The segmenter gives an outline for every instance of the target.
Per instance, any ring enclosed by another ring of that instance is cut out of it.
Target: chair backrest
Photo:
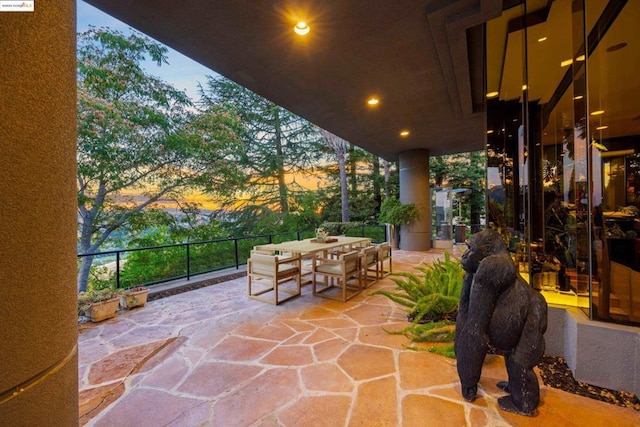
[[[249,260],[249,264],[251,265],[251,273],[253,273],[268,276],[274,276],[276,273],[276,266],[279,258],[275,256],[252,252],[251,257]]]
[[[270,255],[275,255],[275,251],[274,250],[266,249],[261,248],[263,247],[257,246],[251,250],[251,256],[255,255],[253,254]]]
[[[389,243],[385,242],[378,245],[378,255],[379,259],[387,259],[391,257],[391,247]]]
[[[340,255],[339,260],[344,261],[345,269],[345,273],[350,273],[360,269],[360,255],[358,251],[352,251],[347,253]]]
[[[377,261],[378,248],[375,246],[370,246],[363,249],[362,252],[363,257],[365,265],[369,266],[375,264]]]

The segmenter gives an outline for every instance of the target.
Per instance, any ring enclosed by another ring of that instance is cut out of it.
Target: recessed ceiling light
[[[380,102],[378,98],[376,97],[372,97],[367,100],[367,104],[370,106],[377,106],[379,103]]]
[[[571,65],[573,63],[573,59],[569,59],[561,62],[561,67],[565,67]]]
[[[606,125],[602,125],[604,126],[600,126],[595,129],[597,130],[604,130],[608,128],[608,126]]]
[[[295,25],[294,30],[295,33],[302,36],[308,34],[310,30],[310,28],[306,22],[302,21],[300,21]]]
[[[499,92],[495,91],[491,92],[486,93],[486,98],[493,98],[498,96],[499,94]]]
[[[410,132],[407,130],[403,130],[400,132],[400,136],[405,137],[409,136]]]
[[[611,46],[606,49],[607,52],[613,52],[621,49],[627,46],[627,44],[626,42],[622,42]]]
[[[526,85],[522,85],[522,90],[524,91],[528,89],[528,86]]]
[[[538,42],[543,42],[547,40],[547,37],[545,36],[540,38],[539,37]]]
[[[598,111],[594,111],[590,113],[592,116],[601,115],[606,111],[602,110],[596,110]]]
[[[573,98],[574,100],[578,100],[583,99],[583,95],[578,95]]]

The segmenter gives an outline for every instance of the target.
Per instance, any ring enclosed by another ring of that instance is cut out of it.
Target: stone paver
[[[398,330],[408,325],[403,310],[383,297],[370,294],[377,289],[393,289],[394,283],[387,277],[345,304],[313,297],[308,286],[303,287],[303,295],[276,307],[246,297],[246,279],[242,278],[147,303],[145,307],[121,313],[114,319],[81,327],[79,338],[80,423],[95,426],[262,426],[544,426],[640,426],[640,415],[636,411],[577,396],[543,386],[538,416],[530,418],[506,413],[497,408],[497,399],[504,394],[494,383],[506,377],[502,359],[496,356],[488,356],[480,383],[478,400],[470,404],[462,399],[454,361],[437,355],[407,349],[408,341],[404,336],[386,334],[382,328]],[[425,252],[394,252],[394,271],[408,271],[418,264],[443,256],[444,250]]]

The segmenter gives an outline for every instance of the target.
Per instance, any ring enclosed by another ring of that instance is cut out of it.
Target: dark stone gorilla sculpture
[[[455,349],[457,357],[457,368],[464,398],[469,401],[475,400],[483,363],[487,353],[491,348],[504,355],[508,376],[508,382],[499,382],[497,386],[511,394],[498,399],[499,405],[503,410],[533,417],[539,402],[539,390],[538,381],[533,369],[542,358],[545,348],[543,335],[547,325],[547,304],[543,297],[529,286],[518,273],[505,245],[499,235],[494,230],[486,230],[473,235],[468,242],[468,249],[462,257],[462,265],[466,273],[464,280],[456,323]]]

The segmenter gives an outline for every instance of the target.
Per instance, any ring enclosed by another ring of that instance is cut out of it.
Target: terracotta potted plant
[[[146,304],[148,296],[148,288],[140,286],[122,289],[119,293],[120,295],[120,305],[122,308],[129,309],[140,306],[144,306]]]
[[[80,292],[78,295],[78,314],[87,316],[92,322],[98,322],[115,317],[119,304],[118,292],[110,288],[97,290],[91,289],[85,292]]]

